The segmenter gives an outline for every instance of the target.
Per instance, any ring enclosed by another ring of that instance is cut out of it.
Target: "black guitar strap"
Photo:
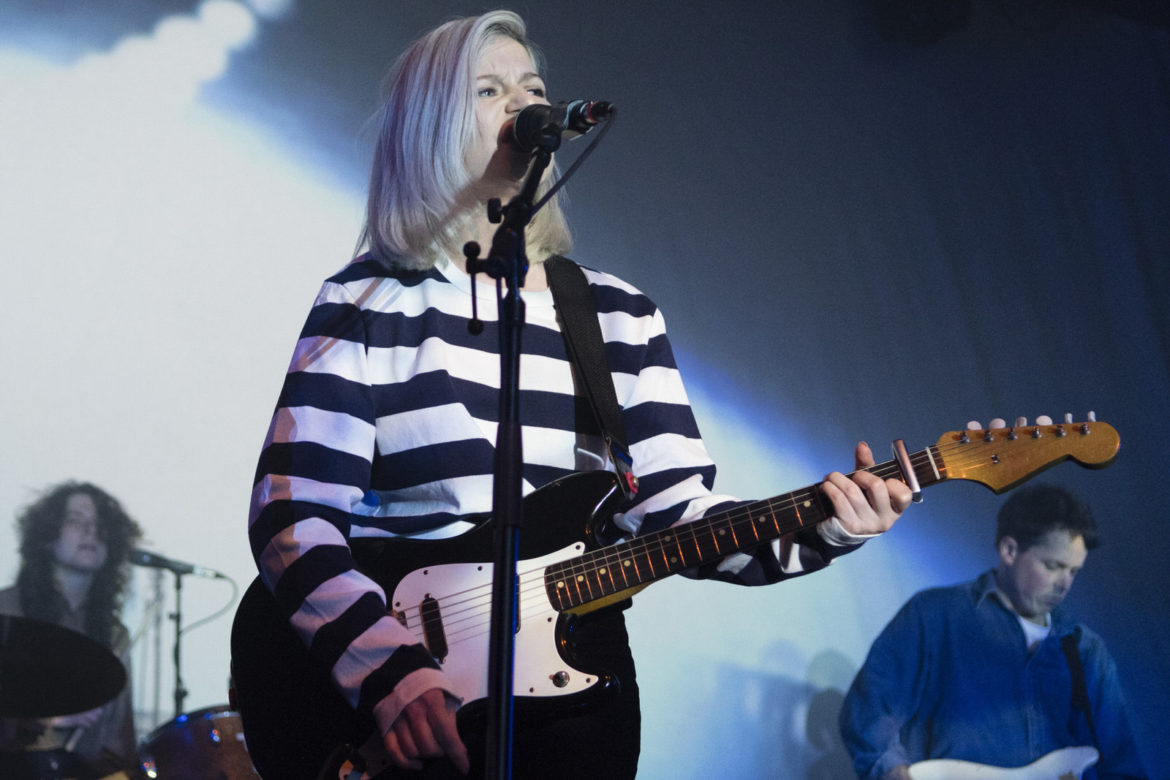
[[[637,493],[638,481],[632,470],[632,459],[629,453],[624,423],[610,372],[599,322],[597,304],[583,271],[573,260],[559,256],[554,256],[543,262],[556,308],[560,314],[567,353],[597,422],[618,476],[618,481],[627,501]]]
[[[1089,731],[1095,747],[1099,747],[1082,665],[1077,646],[1079,630],[1061,637],[1061,645],[1070,671],[1072,683],[1072,691],[1071,704],[1074,710],[1081,710],[1085,716]]]

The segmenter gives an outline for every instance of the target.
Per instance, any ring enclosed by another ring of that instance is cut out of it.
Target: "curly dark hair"
[[[57,623],[68,607],[54,577],[54,556],[51,545],[60,537],[68,500],[76,494],[89,495],[97,509],[99,538],[107,545],[107,560],[94,577],[84,605],[84,629],[91,638],[107,646],[112,646],[129,578],[128,563],[130,553],[141,537],[141,530],[116,499],[97,486],[89,483],[66,481],[47,489],[18,515],[17,522],[21,538],[21,566],[17,580],[20,591],[21,608],[25,616]]]
[[[1006,536],[1011,536],[1018,544],[1021,552],[1039,542],[1044,535],[1053,530],[1061,530],[1083,538],[1086,549],[1091,550],[1100,545],[1096,523],[1088,506],[1072,492],[1064,488],[1048,484],[1036,484],[1016,490],[998,512],[996,544]]]

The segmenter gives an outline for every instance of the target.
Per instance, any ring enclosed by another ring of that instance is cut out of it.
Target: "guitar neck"
[[[545,584],[552,602],[560,611],[574,609],[628,590],[636,590],[658,580],[756,547],[815,525],[832,516],[832,507],[817,484],[771,498],[743,504],[690,522],[638,537],[630,541],[602,548],[548,567],[545,573]],[[946,480],[945,467],[933,445],[909,457],[919,485],[924,487]],[[897,461],[889,461],[864,469],[880,477],[904,479]]]
[[[831,505],[816,485],[772,498],[738,505],[734,508],[609,547],[605,547],[545,568],[545,586],[552,604],[561,611],[617,600],[659,579],[718,560],[815,525],[831,516]],[[977,482],[1000,494],[1059,462],[1071,459],[1088,468],[1101,468],[1112,463],[1121,442],[1114,427],[1091,418],[1087,422],[1041,423],[975,431],[952,431],[943,435],[936,444],[913,454],[902,453],[899,458],[864,469],[884,479],[895,478],[920,489],[952,479]]]

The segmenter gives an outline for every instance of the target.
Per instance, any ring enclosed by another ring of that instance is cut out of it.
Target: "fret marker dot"
[[[578,575],[577,577],[577,581],[580,582],[584,580],[584,576],[582,575]]]
[[[811,505],[811,501],[806,500],[803,504],[804,509],[805,508],[809,508]]]
[[[631,564],[632,563],[628,560],[624,561],[623,561],[622,565],[626,567],[629,567]]]
[[[726,535],[727,531],[724,529],[720,529],[718,532],[719,535],[722,536]]]
[[[670,560],[671,560],[671,563],[677,563],[678,561],[677,557],[672,556]]]
[[[599,574],[604,575],[608,572],[607,571],[604,567],[599,570]]]
[[[565,583],[562,581],[558,581],[556,584],[556,588],[560,589],[565,587]]]

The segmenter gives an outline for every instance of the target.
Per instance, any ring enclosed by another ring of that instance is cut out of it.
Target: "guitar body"
[[[248,588],[237,609],[232,632],[232,673],[235,695],[252,761],[263,777],[290,780],[318,778],[323,766],[340,766],[349,753],[377,732],[372,718],[359,716],[334,688],[326,672],[313,664],[306,648],[285,619],[268,589],[257,579]],[[609,518],[621,499],[612,473],[587,471],[553,483],[525,498],[517,571],[521,579],[519,629],[515,638],[514,700],[518,726],[565,715],[620,687],[620,679],[578,648],[575,638],[578,621],[589,619],[553,609],[542,586],[524,585],[524,572],[538,572],[529,581],[543,582],[539,574],[550,563],[571,559],[592,548],[598,526]],[[350,542],[358,568],[388,593],[392,614],[410,610],[431,594],[491,593],[493,526],[486,521],[466,534],[445,540],[355,539]],[[457,716],[461,733],[482,732],[485,726],[488,671],[490,598],[475,598],[476,624],[468,631],[465,607],[442,614],[444,647],[439,662],[464,702]]]
[[[1098,751],[1091,747],[1071,747],[1053,751],[1027,766],[1015,768],[1002,768],[962,760],[936,759],[915,763],[908,768],[912,780],[1079,780],[1084,770],[1098,761]]]

